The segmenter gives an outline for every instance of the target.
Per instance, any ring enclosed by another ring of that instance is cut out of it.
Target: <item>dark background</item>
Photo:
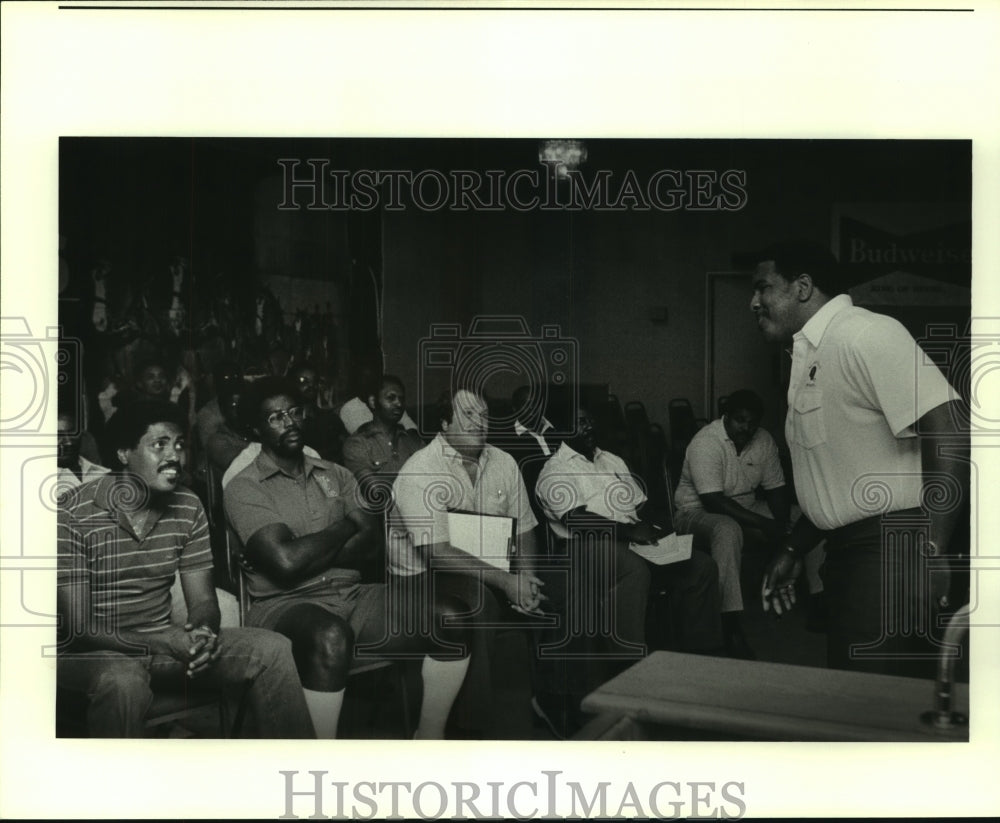
[[[747,202],[739,211],[497,211],[351,211],[278,210],[283,197],[281,159],[328,158],[330,169],[538,170],[538,140],[236,139],[62,138],[60,145],[60,227],[71,278],[63,297],[83,288],[86,272],[101,255],[112,260],[116,277],[139,281],[163,271],[173,254],[190,259],[195,298],[221,286],[243,294],[262,282],[276,294],[289,322],[296,308],[330,310],[338,327],[339,387],[345,389],[348,364],[378,344],[375,294],[383,289],[384,327],[382,346],[388,369],[401,375],[413,394],[422,375],[420,340],[428,337],[432,324],[453,323],[465,330],[477,315],[520,315],[533,335],[546,323],[574,341],[580,380],[608,386],[622,400],[643,399],[652,419],[665,421],[670,398],[689,397],[697,416],[712,417],[706,383],[707,274],[732,270],[732,253],[760,247],[778,238],[807,237],[832,245],[835,210],[845,204],[868,204],[884,210],[945,207],[960,243],[971,230],[971,143],[967,141],[588,140],[584,175],[611,169],[616,184],[628,168],[644,183],[656,170],[745,170]],[[897,310],[914,332],[929,322],[962,320],[970,309],[929,305]],[[971,266],[966,263],[923,270],[922,275],[969,287]],[[780,369],[770,385],[753,385],[773,407],[781,403]],[[524,375],[498,375],[494,393],[506,396]],[[876,270],[846,268],[845,287],[880,274]],[[774,350],[755,340],[750,357],[776,357]],[[747,314],[724,321],[752,325],[747,284]]]

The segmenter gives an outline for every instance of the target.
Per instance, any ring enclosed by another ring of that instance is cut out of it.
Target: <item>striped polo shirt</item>
[[[79,487],[61,500],[57,522],[58,556],[57,584],[63,586],[89,579],[91,597],[88,612],[98,626],[142,632],[161,631],[170,625],[171,605],[170,590],[178,571],[182,574],[213,569],[208,524],[201,502],[194,493],[181,487],[155,499],[147,517],[145,537],[140,538],[119,506],[132,498],[134,488],[115,473]]]

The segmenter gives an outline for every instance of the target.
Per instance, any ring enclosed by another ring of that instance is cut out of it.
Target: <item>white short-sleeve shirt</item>
[[[558,537],[569,538],[569,531],[561,519],[568,513],[581,507],[599,516],[620,523],[638,523],[637,508],[646,501],[646,496],[620,456],[596,448],[592,462],[564,442],[541,469],[535,491],[549,522],[549,526]]]
[[[837,296],[824,305],[794,337],[785,434],[791,453],[795,487],[800,506],[808,518],[822,530],[840,527],[875,515],[919,506],[922,486],[920,443],[912,427],[925,413],[959,396],[905,328],[895,319],[854,306],[848,295]]]
[[[727,433],[722,419],[718,419],[698,431],[687,448],[680,478],[674,498],[676,509],[702,508],[700,494],[720,493],[748,509],[754,507],[756,488],[771,490],[785,486],[785,481],[776,444],[768,431],[758,428],[748,444],[738,453]]]
[[[516,518],[516,534],[526,533],[537,525],[523,481],[514,458],[491,445],[486,445],[480,455],[476,480],[473,484],[459,454],[439,433],[427,446],[417,452],[402,466],[393,486],[394,508],[390,515],[390,535],[388,555],[390,569],[394,574],[411,575],[426,571],[426,562],[413,548],[449,541],[447,511],[459,510]]]

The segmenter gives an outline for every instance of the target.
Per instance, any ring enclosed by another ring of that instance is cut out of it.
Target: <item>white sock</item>
[[[311,717],[317,739],[336,739],[339,719],[344,697],[344,689],[333,692],[316,691],[303,688],[304,697]]]
[[[419,724],[413,739],[443,739],[445,727],[452,705],[464,681],[469,662],[469,657],[458,660],[439,661],[428,656],[423,659],[421,674],[423,682],[423,696]]]

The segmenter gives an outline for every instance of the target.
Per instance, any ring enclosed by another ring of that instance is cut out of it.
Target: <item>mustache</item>
[[[183,469],[179,461],[172,461],[165,464],[158,469],[158,472],[162,472],[170,470],[175,470],[179,472]]]

